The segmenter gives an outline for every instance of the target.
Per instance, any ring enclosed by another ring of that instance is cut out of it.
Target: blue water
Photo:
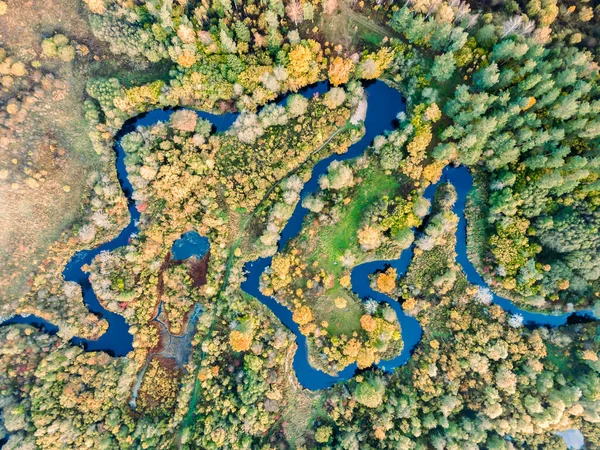
[[[466,231],[467,225],[464,212],[467,195],[472,187],[473,181],[468,169],[463,166],[456,168],[446,167],[443,172],[441,182],[449,181],[454,186],[457,192],[457,200],[452,211],[460,218],[456,233],[456,245],[457,261],[461,266],[469,282],[474,285],[487,287],[486,283],[468,258],[467,253]],[[591,310],[583,310],[576,312],[557,314],[533,312],[515,306],[512,301],[493,294],[493,303],[499,305],[507,312],[511,314],[519,314],[523,316],[525,325],[546,326],[559,326],[567,324],[570,320],[587,317],[592,321],[594,317]],[[429,186],[425,193],[425,197],[432,199],[437,186]]]
[[[365,123],[366,132],[358,142],[349,147],[348,151],[341,155],[335,154],[318,162],[313,169],[311,177],[305,184],[300,194],[301,200],[319,189],[318,180],[321,175],[326,173],[329,166],[334,160],[342,161],[362,155],[374,138],[387,130],[392,130],[397,126],[396,117],[399,112],[405,111],[405,104],[400,92],[380,81],[376,81],[366,88],[368,107]],[[260,277],[264,270],[270,266],[272,258],[260,258],[255,261],[247,263],[244,268],[247,273],[247,279],[240,285],[245,292],[257,298],[272,310],[283,324],[294,333],[298,349],[295,354],[293,364],[298,380],[302,386],[311,390],[323,389],[337,382],[350,379],[357,370],[356,364],[348,366],[336,376],[329,375],[311,366],[308,362],[308,347],[306,337],[300,333],[298,325],[292,320],[292,312],[273,298],[262,294],[259,288]],[[404,324],[401,320],[405,351],[397,359],[403,358],[407,361],[410,356],[410,350],[420,341],[421,329],[417,320],[405,315],[397,302],[382,294],[373,291],[369,288],[368,275],[373,272],[366,265],[355,267],[351,276],[353,291],[362,298],[370,297],[380,301],[388,301],[400,317],[404,316]],[[279,250],[283,249],[289,240],[296,236],[301,230],[304,219],[308,212],[299,202],[289,220],[282,231],[278,246]],[[366,286],[362,283],[363,275],[366,280]]]
[[[299,327],[292,319],[292,312],[271,297],[263,295],[259,289],[260,276],[271,263],[272,258],[262,258],[246,264],[247,278],[241,288],[269,307],[288,329],[295,334],[298,349],[292,363],[301,386],[313,390],[324,389],[338,382],[350,379],[357,370],[356,364],[350,365],[334,377],[311,366],[308,362],[308,347],[306,337],[299,332]],[[377,366],[383,370],[391,372],[398,367],[407,363],[422,334],[422,328],[416,319],[406,315],[400,303],[386,295],[371,289],[369,276],[390,266],[396,269],[399,276],[405,275],[413,256],[414,243],[395,260],[369,262],[356,266],[351,273],[352,291],[363,300],[370,298],[381,303],[388,303],[396,312],[401,327],[404,346],[402,352],[395,358],[380,362]],[[329,165],[333,160],[344,160],[361,155],[377,135],[393,128],[396,114],[406,108],[400,93],[381,82],[376,82],[366,89],[369,97],[365,136],[343,155],[334,155],[319,162],[313,170],[311,178],[305,185],[301,193],[301,199],[319,190],[318,180],[321,175],[326,173]],[[466,221],[464,212],[467,195],[472,187],[473,179],[465,166],[455,167],[447,166],[444,170],[440,182],[429,186],[424,193],[424,197],[431,201],[440,183],[448,181],[457,189],[457,200],[452,211],[460,217],[456,233],[456,260],[462,267],[469,282],[475,285],[488,287],[467,257],[466,238]],[[558,315],[532,312],[518,308],[510,300],[494,295],[492,301],[511,314],[522,314],[526,326],[559,326],[575,320],[593,320],[593,314],[589,310]],[[280,251],[284,249],[289,240],[297,236],[301,229],[308,210],[299,203],[282,233],[278,246]]]
[[[190,231],[185,233],[173,243],[171,251],[173,260],[180,261],[186,260],[192,257],[195,257],[199,259],[203,258],[210,249],[210,244],[208,238],[200,235],[195,231]]]
[[[366,134],[356,143],[350,146],[347,153],[341,155],[335,154],[318,162],[313,169],[311,178],[306,182],[300,195],[302,199],[319,189],[318,179],[321,175],[326,173],[329,166],[334,160],[342,161],[360,156],[373,141],[375,137],[387,130],[392,130],[397,127],[396,114],[405,111],[405,104],[400,92],[379,81],[371,84],[365,89],[368,100],[368,108],[365,120]],[[283,249],[289,240],[297,235],[301,230],[304,218],[309,211],[300,204],[295,209],[291,217],[285,226],[281,234],[281,238],[278,244],[279,250]]]
[[[101,251],[112,251],[128,244],[132,236],[137,233],[140,214],[135,207],[132,197],[133,190],[125,166],[125,154],[121,146],[121,137],[141,126],[149,126],[161,121],[168,121],[174,109],[163,109],[150,112],[128,120],[116,137],[114,149],[116,153],[116,167],[120,185],[127,199],[131,220],[125,229],[114,239],[98,247],[76,253],[63,270],[64,280],[77,282],[81,287],[85,304],[96,315],[107,320],[109,324],[108,331],[97,340],[88,340],[76,337],[70,342],[82,346],[88,351],[103,351],[116,356],[124,356],[132,350],[133,337],[129,332],[129,327],[122,316],[108,311],[101,306],[90,284],[89,275],[82,271],[82,266],[90,263]],[[268,306],[287,328],[294,333],[298,346],[293,363],[299,382],[305,387],[312,390],[322,389],[352,377],[356,371],[356,365],[348,366],[336,376],[327,375],[309,365],[306,338],[300,333],[298,325],[292,320],[292,312],[271,297],[264,296],[259,290],[260,275],[271,264],[271,258],[261,258],[246,264],[247,278],[242,284],[243,290]],[[368,110],[365,122],[366,134],[343,155],[333,155],[317,163],[313,169],[311,179],[305,184],[300,197],[304,198],[318,189],[318,178],[327,171],[329,164],[335,160],[344,160],[360,156],[372,142],[375,136],[396,127],[396,114],[406,109],[400,93],[378,80],[367,87]],[[395,310],[401,326],[404,348],[400,355],[391,360],[381,362],[378,366],[384,370],[391,371],[407,362],[422,335],[422,329],[417,320],[405,314],[399,302],[370,288],[369,275],[390,266],[396,268],[400,277],[405,273],[412,259],[414,246],[410,246],[398,259],[387,261],[375,261],[356,266],[351,273],[352,290],[361,299],[369,298],[387,303]],[[449,181],[456,187],[458,197],[453,210],[460,218],[457,231],[457,261],[462,267],[469,281],[474,285],[487,286],[467,257],[466,244],[466,221],[464,215],[466,197],[472,186],[472,177],[465,167],[445,167],[441,182]],[[591,311],[558,315],[530,312],[516,307],[510,300],[494,295],[493,301],[511,314],[522,314],[527,325],[558,326],[572,321],[593,319]],[[172,249],[175,259],[185,259],[193,255],[199,256],[205,254],[209,247],[208,239],[185,233]],[[281,251],[290,239],[300,232],[307,211],[299,202],[283,231],[278,247]],[[36,316],[16,316],[6,321],[2,325],[21,323],[29,324],[52,334],[58,332],[58,327]],[[238,114],[230,113],[221,116],[198,111],[198,116],[211,121],[218,133],[227,130],[235,120]],[[299,92],[306,97],[324,93],[329,87],[324,81]],[[438,184],[427,187],[425,197],[432,199]],[[286,97],[278,98],[278,104],[284,104]]]
[[[1,326],[11,325],[16,324],[21,324],[30,325],[48,334],[53,335],[57,333],[59,329],[57,326],[46,320],[37,316],[33,315],[18,315],[20,316],[15,316],[2,322]]]
[[[116,155],[116,167],[118,179],[122,190],[127,199],[130,218],[128,225],[112,240],[92,249],[77,252],[66,265],[63,274],[64,280],[75,282],[81,286],[84,302],[88,309],[99,317],[107,320],[109,326],[106,332],[96,340],[92,340],[76,337],[71,339],[72,344],[81,346],[87,351],[103,351],[114,356],[124,356],[133,350],[133,337],[129,332],[129,327],[123,316],[106,310],[100,303],[91,285],[88,274],[81,270],[83,266],[91,263],[96,256],[104,251],[110,252],[129,244],[130,240],[139,230],[138,226],[140,215],[132,198],[133,188],[129,180],[125,164],[125,153],[121,145],[122,138],[127,134],[134,131],[140,126],[148,126],[168,121],[175,109],[164,109],[149,112],[128,120],[116,136],[114,148]],[[58,332],[58,327],[39,317],[32,315],[27,316],[16,316],[3,322],[2,326],[17,323],[29,324],[52,334]],[[217,132],[222,132],[228,129],[236,119],[237,114],[232,113],[217,115],[204,112],[197,112],[199,117],[211,121]]]
[[[76,282],[81,286],[84,302],[90,311],[99,317],[107,320],[109,328],[98,340],[91,340],[75,337],[70,341],[75,345],[80,345],[87,351],[104,351],[114,356],[124,356],[133,350],[133,337],[129,332],[129,326],[121,315],[106,310],[97,299],[89,280],[89,275],[82,270],[83,266],[91,263],[98,254],[104,251],[113,251],[128,244],[133,234],[138,234],[140,214],[132,197],[133,188],[128,178],[125,162],[125,153],[120,142],[125,135],[134,131],[140,126],[147,127],[157,123],[169,121],[171,114],[177,109],[165,108],[151,111],[127,120],[115,138],[116,169],[119,182],[122,190],[127,199],[130,221],[116,238],[93,249],[77,252],[66,265],[63,274],[64,280]],[[2,322],[0,326],[15,324],[28,324],[50,334],[55,334],[59,331],[57,326],[44,319],[34,315],[15,316]],[[200,111],[196,111],[199,118],[209,120],[213,125],[213,131],[223,132],[230,128],[238,116],[237,112],[218,115]],[[327,83],[322,82],[303,89],[298,92],[307,98],[326,92],[328,88]],[[198,254],[205,245],[209,246],[208,240],[204,243],[191,235],[191,245],[200,244]],[[288,96],[281,96],[276,103],[284,104]],[[185,255],[190,247],[182,245],[181,251]],[[179,249],[171,249],[180,256]]]

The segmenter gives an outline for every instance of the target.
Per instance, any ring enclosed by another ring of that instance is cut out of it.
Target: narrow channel
[[[80,345],[87,351],[103,351],[115,356],[124,356],[133,349],[133,337],[129,332],[129,326],[121,315],[106,310],[99,302],[89,280],[89,274],[83,271],[82,266],[91,263],[98,254],[105,251],[113,251],[128,244],[132,236],[137,233],[140,214],[132,197],[133,191],[125,165],[125,154],[121,145],[121,138],[141,126],[150,126],[162,121],[168,121],[175,109],[159,109],[138,116],[127,121],[115,138],[116,168],[121,188],[128,201],[128,207],[131,219],[126,228],[114,239],[93,249],[81,251],[75,254],[65,267],[63,274],[66,281],[73,281],[81,285],[84,302],[91,312],[108,321],[109,328],[98,340],[91,340],[75,337],[70,341],[75,345]],[[356,372],[356,365],[348,366],[335,377],[320,371],[309,364],[307,341],[292,318],[292,312],[272,298],[262,294],[259,289],[260,276],[271,263],[271,258],[261,258],[244,265],[248,276],[242,284],[242,289],[265,304],[295,336],[298,348],[295,354],[293,366],[300,384],[310,390],[324,389],[338,382],[350,379]],[[405,111],[405,104],[401,94],[381,81],[376,81],[366,88],[368,107],[365,123],[366,134],[343,155],[333,155],[320,161],[313,169],[311,177],[301,192],[301,199],[317,191],[319,177],[326,172],[330,163],[335,160],[346,160],[362,155],[376,136],[396,127],[396,114]],[[386,302],[396,311],[402,331],[404,349],[398,357],[378,363],[381,369],[391,371],[407,362],[422,335],[422,328],[416,319],[406,315],[398,301],[371,289],[368,276],[389,266],[396,268],[400,277],[405,273],[412,259],[414,246],[410,246],[395,260],[367,262],[352,269],[351,278],[353,292],[361,299],[371,298],[379,302]],[[466,243],[466,220],[464,214],[466,199],[473,183],[472,177],[466,167],[448,167],[444,169],[441,181],[428,187],[425,192],[425,197],[431,200],[440,183],[448,181],[456,187],[457,197],[453,210],[460,218],[456,233],[457,243],[456,247],[457,259],[470,283],[477,286],[488,287],[468,258]],[[560,326],[577,317],[593,320],[593,313],[588,310],[557,315],[549,313],[533,312],[516,307],[512,301],[493,294],[493,301],[510,314],[522,314],[525,324],[532,326]],[[290,240],[299,233],[308,211],[299,202],[284,229],[278,246],[281,251]],[[16,316],[4,321],[0,326],[15,324],[28,324],[54,335],[58,330],[57,326],[37,316],[24,316]],[[197,111],[199,117],[211,121],[217,132],[226,131],[238,117],[237,112],[220,115]],[[326,91],[328,86],[325,81],[300,91],[307,98]],[[288,97],[283,97],[277,103],[282,104]]]

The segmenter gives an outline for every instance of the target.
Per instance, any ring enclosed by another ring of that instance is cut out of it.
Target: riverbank
[[[157,110],[128,121],[119,134],[115,149],[117,153],[117,169],[122,189],[129,201],[131,222],[115,239],[94,249],[77,253],[65,268],[64,275],[66,280],[75,282],[81,286],[85,302],[91,311],[106,318],[110,324],[108,331],[97,342],[74,338],[72,342],[77,345],[82,345],[89,351],[104,350],[118,356],[126,355],[132,348],[132,338],[124,318],[103,308],[93,290],[88,275],[81,269],[103,251],[112,251],[127,244],[132,236],[137,233],[140,214],[133,201],[133,187],[129,181],[124,161],[125,153],[120,144],[120,139],[139,125],[148,126],[161,120],[167,119],[174,110]],[[296,336],[298,347],[294,361],[294,367],[302,385],[310,389],[320,389],[350,378],[355,370],[353,366],[348,366],[336,377],[324,374],[310,365],[304,336],[292,318],[292,313],[274,300],[260,293],[259,281],[264,269],[270,265],[271,259],[262,258],[246,265],[248,276],[242,287],[246,292],[264,302]],[[400,95],[380,81],[370,85],[367,89],[370,104],[365,121],[366,133],[360,141],[352,145],[344,155],[333,155],[316,163],[309,180],[305,183],[299,198],[305,198],[317,190],[319,178],[326,173],[332,161],[355,158],[363,153],[377,135],[392,127],[398,108],[397,103],[389,102],[391,94]],[[392,360],[380,363],[380,367],[393,370],[407,361],[421,334],[421,329],[412,317],[406,316],[397,301],[371,289],[368,278],[372,273],[389,265],[396,268],[399,274],[405,273],[411,260],[412,246],[395,261],[375,261],[352,269],[352,289],[359,298],[369,298],[388,303],[395,311],[399,319],[404,344],[402,353]],[[483,279],[468,259],[466,247],[466,220],[464,214],[466,197],[472,186],[472,179],[466,167],[453,168],[447,167],[443,172],[442,181],[449,181],[456,187],[458,197],[453,210],[460,218],[457,230],[457,259],[471,284],[487,287]],[[572,314],[552,315],[521,310],[507,299],[493,295],[493,302],[499,305],[509,313],[521,315],[525,323],[537,326],[557,326],[565,324]],[[289,240],[299,233],[308,210],[299,202],[282,232],[278,246],[281,251]],[[214,121],[217,131],[223,131],[231,126],[236,116],[232,114],[217,116],[206,113],[198,113],[200,117],[209,118]],[[428,199],[432,199],[439,183],[435,183],[426,189],[424,195]],[[305,95],[313,95],[326,87],[323,83],[305,92]],[[387,105],[384,113],[377,105]],[[30,323],[36,323],[33,316]],[[583,310],[582,314],[592,314]]]

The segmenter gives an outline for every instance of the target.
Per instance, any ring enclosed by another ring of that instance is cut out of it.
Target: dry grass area
[[[356,51],[360,52],[366,45],[381,42],[385,37],[390,38],[396,34],[392,30],[379,24],[387,21],[382,17],[378,23],[369,14],[380,15],[382,14],[372,10],[363,10],[358,12],[353,9],[347,0],[338,0],[336,9],[330,14],[322,16],[319,27],[325,41],[332,43],[334,45],[340,44],[349,52]]]
[[[82,197],[87,193],[84,176],[86,168],[77,161],[73,161],[64,168],[52,174],[51,178],[35,191],[24,186],[18,189],[11,189],[10,185],[0,184],[0,204],[5,205],[0,211],[0,260],[2,264],[1,273],[0,290],[4,291],[8,298],[22,294],[26,288],[25,282],[44,257],[44,252],[77,218]],[[64,184],[71,186],[72,190],[67,194],[63,189]]]
[[[126,86],[168,76],[169,62],[155,65],[113,55],[105,44],[94,37],[89,26],[86,5],[80,0],[6,0],[9,9],[0,19],[0,318],[20,312],[31,312],[59,325],[66,337],[72,334],[93,338],[102,333],[106,324],[88,311],[80,297],[64,297],[62,270],[76,250],[96,245],[111,238],[117,230],[96,238],[96,243],[85,245],[76,237],[79,225],[89,222],[93,203],[98,209],[99,189],[120,193],[113,160],[109,152],[99,156],[94,150],[89,136],[90,126],[85,117],[86,86],[88,79],[100,77],[116,77]],[[75,51],[75,59],[70,62],[43,56],[41,42],[57,33],[64,34]],[[102,183],[91,182],[89,177],[108,176]],[[124,224],[127,214],[123,203],[123,216],[116,221]],[[13,72],[14,63],[22,64],[20,70]],[[97,193],[91,192],[95,183]]]
[[[351,18],[347,12],[349,8],[341,8],[326,16],[322,16],[319,28],[321,29],[326,41],[336,45],[340,44],[346,49],[352,49],[358,29],[356,24],[352,22]]]
[[[287,403],[285,408],[282,413],[281,422],[282,428],[288,441],[292,445],[302,445],[304,442],[303,434],[310,428],[311,424],[314,420],[315,416],[319,414],[319,407],[322,403],[320,395],[303,389],[298,389],[293,392],[293,394],[286,397]]]
[[[41,62],[40,72],[53,74],[55,87],[42,96],[36,96],[36,103],[29,111],[25,121],[15,127],[9,126],[8,139],[0,143],[0,169],[9,172],[0,182],[0,283],[1,300],[9,301],[26,291],[26,281],[46,256],[47,248],[77,221],[82,212],[83,198],[90,192],[85,182],[89,173],[103,166],[92,149],[83,107],[88,62],[97,46],[89,28],[87,18],[82,14],[83,6],[79,0],[54,0],[49,2],[40,0],[8,0],[8,12],[0,18],[0,45],[12,56],[28,65],[31,73],[31,63],[37,60]],[[88,56],[81,55],[72,63],[41,60],[41,41],[56,31],[60,32],[93,50]],[[8,90],[0,88],[0,107],[12,97],[20,100],[33,92]],[[32,173],[40,177],[38,187],[31,187],[24,182]]]
[[[10,47],[13,52],[20,58],[28,57],[35,58],[41,51],[41,38],[50,35],[55,31],[59,31],[78,41],[86,44],[94,42],[89,27],[87,18],[84,14],[85,6],[81,0],[5,0],[8,5],[7,13],[0,17],[0,42]]]

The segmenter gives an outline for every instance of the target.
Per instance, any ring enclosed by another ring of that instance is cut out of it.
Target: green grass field
[[[321,227],[312,238],[316,245],[310,252],[307,258],[307,263],[319,262],[319,266],[323,268],[329,273],[339,277],[343,270],[340,259],[348,249],[359,255],[357,235],[365,209],[384,195],[393,196],[399,186],[399,182],[395,176],[386,174],[382,171],[369,170],[349,204],[342,208],[341,219],[334,226]]]
[[[347,269],[341,263],[341,259],[346,250],[350,250],[357,258],[356,264],[360,264],[362,252],[359,247],[357,233],[361,226],[363,216],[365,209],[384,195],[393,196],[400,185],[397,177],[387,174],[380,170],[368,170],[350,202],[342,207],[340,220],[336,224],[328,226],[316,225],[315,234],[311,237],[309,231],[313,225],[305,228],[299,238],[312,244],[301,257],[310,267],[316,260],[319,268],[324,269],[327,274],[333,276],[334,281],[333,286],[314,299],[309,300],[318,322],[327,321],[328,325],[327,330],[330,335],[350,335],[355,331],[360,329],[359,320],[363,313],[362,302],[349,294],[347,289],[341,286],[339,280]],[[347,306],[342,309],[335,307],[334,300],[338,297],[344,297],[347,301]]]

